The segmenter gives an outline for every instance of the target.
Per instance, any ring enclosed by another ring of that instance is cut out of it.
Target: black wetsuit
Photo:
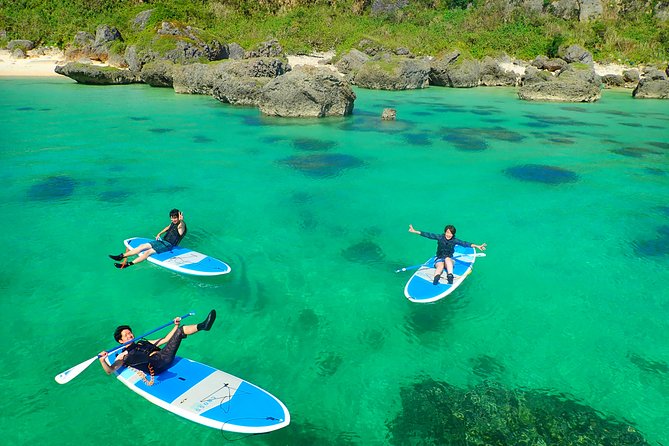
[[[171,223],[168,229],[163,238],[163,240],[169,243],[174,246],[177,246],[186,234],[187,232],[187,228],[184,221],[184,230],[183,234],[179,234],[178,227],[180,223]]]
[[[448,258],[452,258],[455,249],[455,245],[459,245],[465,247],[471,247],[471,243],[453,237],[449,240],[442,234],[437,234],[426,232],[421,231],[420,235],[427,238],[437,240],[436,260],[443,260],[448,257]]]
[[[126,348],[127,354],[123,361],[124,365],[140,370],[150,375],[156,375],[167,369],[173,362],[182,339],[186,337],[182,327],[179,327],[172,337],[162,349],[147,341],[142,340],[132,344]]]

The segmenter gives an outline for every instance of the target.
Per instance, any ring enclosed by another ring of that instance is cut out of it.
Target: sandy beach
[[[54,77],[59,76],[54,70],[57,65],[65,64],[65,58],[62,50],[48,50],[45,54],[35,54],[34,50],[28,52],[28,57],[23,59],[13,58],[9,50],[0,50],[0,77]],[[335,53],[331,51],[323,53],[315,53],[307,55],[291,55],[287,56],[289,63],[292,67],[303,65],[324,66],[336,71],[333,65],[320,63],[331,60]],[[615,64],[601,64],[595,63],[594,68],[597,75],[614,74],[622,74],[623,71],[631,67]],[[504,69],[512,71],[522,75],[525,69],[521,66],[508,63],[502,65]]]
[[[28,52],[28,57],[23,59],[17,59],[12,57],[10,51],[6,50],[0,50],[0,77],[53,77],[60,76],[53,71],[56,66],[65,62],[62,51],[56,50],[51,50],[42,55],[35,55],[33,50]]]

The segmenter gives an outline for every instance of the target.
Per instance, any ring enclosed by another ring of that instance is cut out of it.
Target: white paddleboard
[[[215,276],[229,273],[231,270],[230,266],[219,260],[201,253],[180,246],[176,246],[170,251],[149,256],[147,260],[155,264],[179,273],[200,276]],[[146,238],[136,237],[124,240],[125,246],[129,249],[133,249],[145,243],[153,241]]]
[[[454,277],[453,284],[447,284],[447,274],[445,269],[438,284],[434,285],[433,281],[436,271],[434,264],[436,257],[432,257],[417,270],[407,282],[404,292],[406,297],[413,302],[427,303],[439,300],[447,296],[455,290],[465,279],[472,272],[472,268],[477,256],[477,252],[473,248],[456,245],[453,258],[454,262],[454,266],[453,273]]]
[[[143,373],[124,366],[115,371],[117,378],[132,390],[154,404],[177,415],[206,426],[231,432],[254,434],[270,432],[287,426],[290,422],[290,415],[285,405],[270,393],[244,380],[204,364],[176,356],[174,361],[168,369],[153,377],[142,377]],[[108,356],[106,360],[110,365],[120,352]]]

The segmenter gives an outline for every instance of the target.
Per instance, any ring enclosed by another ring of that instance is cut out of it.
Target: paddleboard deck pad
[[[149,256],[147,260],[155,264],[179,273],[202,276],[213,276],[226,274],[231,271],[230,266],[220,260],[180,246],[176,246],[170,251]],[[145,243],[153,241],[146,238],[136,237],[124,240],[125,246],[129,249],[134,249]]]
[[[290,415],[285,405],[279,400],[268,392],[244,380],[204,364],[186,358],[176,357],[170,367],[153,378],[131,368],[123,366],[116,371],[117,378],[132,390],[154,404],[175,414],[200,424],[213,428],[231,432],[254,434],[270,432],[287,426],[290,422]],[[118,353],[112,353],[106,359],[108,363],[112,364]]]
[[[427,303],[439,300],[447,296],[457,288],[472,271],[472,267],[476,258],[476,253],[473,248],[456,245],[453,258],[454,262],[453,274],[454,276],[453,284],[447,284],[447,273],[445,269],[438,284],[434,286],[433,281],[436,271],[434,264],[436,257],[432,257],[417,270],[407,282],[404,292],[406,297],[413,302]]]

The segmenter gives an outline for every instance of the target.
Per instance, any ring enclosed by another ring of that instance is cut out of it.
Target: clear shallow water
[[[377,444],[389,441],[388,424],[402,411],[401,389],[430,377],[464,389],[488,378],[510,389],[540,389],[549,394],[564,395],[643,432],[648,441],[669,443],[669,345],[667,341],[669,305],[669,102],[633,100],[627,92],[606,91],[597,104],[536,104],[517,101],[514,89],[438,89],[396,93],[359,90],[352,118],[301,120],[263,118],[256,109],[225,106],[208,97],[181,95],[144,86],[92,87],[49,78],[0,81],[0,161],[7,253],[0,278],[6,342],[3,348],[1,423],[7,444],[70,444],[104,437],[144,444],[163,444],[166,438],[200,442],[232,439],[164,412],[105,376],[95,364],[66,386],[56,385],[54,375],[113,345],[111,333],[118,323],[128,323],[142,333],[192,309],[201,317],[216,307],[220,317],[212,332],[190,337],[179,353],[238,375],[272,392],[290,408],[293,424],[280,432],[242,440],[251,444]],[[457,226],[459,238],[489,245],[488,256],[476,262],[473,274],[451,298],[427,306],[408,303],[402,292],[410,273],[394,274],[396,268],[422,262],[434,253],[434,242],[407,233],[408,224],[436,233],[448,222]],[[153,235],[168,223],[168,210],[182,208],[190,229],[184,245],[230,262],[233,272],[227,277],[207,281],[182,277],[148,264],[119,272],[105,255],[121,251],[124,237]],[[383,107],[397,108],[397,122],[380,122]]]

